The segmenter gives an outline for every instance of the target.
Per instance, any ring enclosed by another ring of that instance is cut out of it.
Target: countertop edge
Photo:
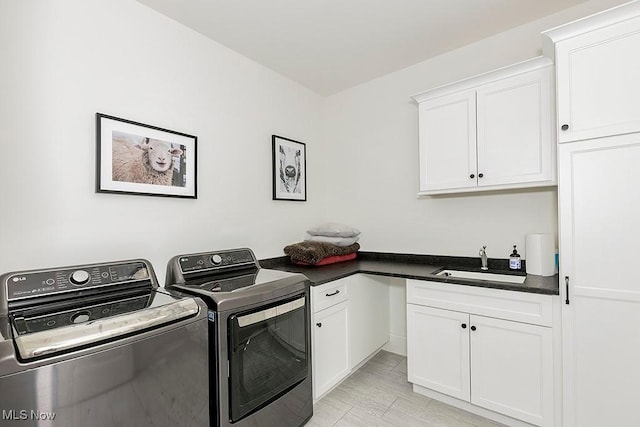
[[[439,276],[432,273],[443,268],[459,268],[473,270],[473,265],[479,261],[474,258],[433,256],[429,255],[395,254],[365,252],[355,260],[322,266],[302,266],[291,264],[287,256],[260,260],[261,267],[265,268],[303,274],[308,278],[312,287],[348,277],[355,274],[368,274],[405,279],[424,280],[459,285],[547,295],[559,295],[559,275],[545,277],[527,274],[527,278],[523,284],[518,284],[480,280],[455,278]],[[489,272],[505,273],[505,270],[497,269],[505,260],[495,260],[490,266]],[[515,275],[526,275],[522,272]]]

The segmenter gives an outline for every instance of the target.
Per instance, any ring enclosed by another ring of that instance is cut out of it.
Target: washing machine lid
[[[198,303],[191,298],[182,298],[159,292],[155,274],[149,261],[142,259],[129,260],[12,272],[0,276],[0,319],[6,316],[9,339],[13,340],[17,352],[16,356],[23,360],[34,359],[67,352],[73,349],[85,348],[183,319],[197,315],[200,310]]]
[[[182,298],[150,290],[146,294],[135,296],[127,295],[120,298],[113,296],[109,299],[46,312],[38,312],[42,307],[33,307],[32,312],[28,310],[10,313],[10,318],[14,339],[20,358],[27,360],[68,351],[76,348],[89,346],[142,332],[197,315],[200,309],[194,298]]]

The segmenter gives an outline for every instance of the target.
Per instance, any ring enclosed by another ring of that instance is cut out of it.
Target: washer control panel
[[[5,281],[7,300],[9,301],[54,294],[87,288],[91,288],[150,279],[150,274],[145,262],[126,262],[110,264],[90,265],[62,269],[42,270],[32,272],[18,273],[8,276]]]
[[[257,265],[257,262],[251,250],[247,249],[238,249],[240,250],[221,251],[181,256],[178,261],[182,273],[187,273],[218,269],[224,269],[245,266]]]

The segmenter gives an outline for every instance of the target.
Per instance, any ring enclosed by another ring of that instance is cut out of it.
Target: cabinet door
[[[350,281],[347,286],[350,300],[349,324],[350,332],[350,365],[352,369],[369,357],[389,340],[389,286],[386,278],[368,276],[361,273],[350,277]]]
[[[559,142],[563,142],[640,131],[640,109],[637,104],[640,96],[640,57],[637,53],[640,49],[640,17],[636,17],[558,42],[556,46]]]
[[[529,183],[543,181],[555,181],[555,161],[553,140],[552,77],[553,66],[543,68],[500,80],[477,89],[477,122],[478,186],[486,186]]]
[[[640,232],[640,197],[638,171],[640,163],[640,133],[560,145],[559,154],[560,271],[562,300],[563,354],[564,425],[568,427],[611,426],[626,426],[637,425],[640,418],[640,406],[637,401],[638,381],[640,377],[640,346],[638,342],[638,326],[640,322],[640,291],[637,266],[635,260]]]
[[[348,375],[350,371],[349,344],[349,302],[345,301],[321,311],[313,314],[312,335],[313,342],[312,355],[314,394],[314,399],[317,399]]]
[[[479,316],[470,315],[471,363],[471,403],[537,425],[553,425],[553,374],[552,333],[551,328]]]
[[[412,383],[464,400],[469,401],[470,396],[469,357],[469,314],[408,304],[407,313],[408,380]]]
[[[420,192],[439,190],[477,187],[475,90],[440,97],[419,103],[420,160]]]

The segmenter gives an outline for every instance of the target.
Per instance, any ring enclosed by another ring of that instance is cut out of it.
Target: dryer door
[[[243,313],[230,316],[228,323],[230,378],[230,417],[232,422],[236,422],[258,409],[281,396],[306,378],[309,371],[309,361],[310,351],[308,329],[309,317],[305,294],[300,294],[293,297]]]

